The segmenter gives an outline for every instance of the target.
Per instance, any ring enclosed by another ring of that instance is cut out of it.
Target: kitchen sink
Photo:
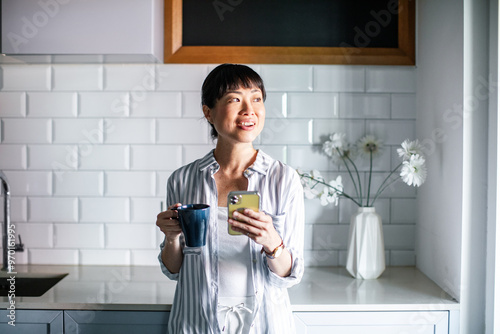
[[[8,272],[2,271],[0,274],[0,296],[7,296],[11,293],[14,293],[16,297],[37,297],[41,296],[66,276],[69,274],[65,273],[25,273],[9,274]]]

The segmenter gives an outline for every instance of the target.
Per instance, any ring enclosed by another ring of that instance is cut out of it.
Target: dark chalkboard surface
[[[197,0],[183,0],[183,13],[182,42],[184,46],[253,46],[340,47],[346,43],[351,45],[360,44],[366,47],[398,48],[398,24],[397,1],[389,0],[240,0],[201,1]]]
[[[164,59],[166,63],[220,63],[227,62],[252,63],[313,64],[363,64],[386,65],[415,65],[415,0],[214,0],[165,0],[165,54]]]

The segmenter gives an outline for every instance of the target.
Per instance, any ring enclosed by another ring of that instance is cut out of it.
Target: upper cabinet
[[[112,62],[163,62],[164,21],[163,23],[164,0],[21,0],[1,0],[1,52],[5,58],[31,62]]]

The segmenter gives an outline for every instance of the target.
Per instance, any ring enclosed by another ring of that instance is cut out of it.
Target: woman
[[[253,147],[253,143],[264,127],[265,117],[264,101],[266,94],[262,79],[256,72],[244,65],[222,64],[215,68],[206,78],[202,87],[202,106],[204,115],[212,128],[212,136],[217,139],[216,147],[204,157],[178,169],[169,178],[167,184],[167,199],[168,210],[158,214],[156,224],[165,235],[165,240],[160,246],[159,260],[163,273],[170,278],[178,281],[168,327],[170,333],[294,333],[293,321],[287,289],[300,281],[304,270],[303,251],[304,209],[302,188],[298,175],[294,170]],[[206,247],[185,247],[176,211],[171,209],[181,204],[204,203],[211,205],[211,212]],[[261,212],[256,212],[248,209],[228,220],[227,209],[227,196],[229,191],[248,190],[258,191],[261,196]],[[228,234],[228,224],[243,235],[233,236]]]

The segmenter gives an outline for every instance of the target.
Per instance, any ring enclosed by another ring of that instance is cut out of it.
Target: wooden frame
[[[415,65],[415,0],[399,0],[398,48],[327,47],[262,47],[240,46],[182,46],[182,9],[183,11],[182,0],[165,0],[165,14],[164,63],[234,63],[287,64],[324,64],[369,65]]]

